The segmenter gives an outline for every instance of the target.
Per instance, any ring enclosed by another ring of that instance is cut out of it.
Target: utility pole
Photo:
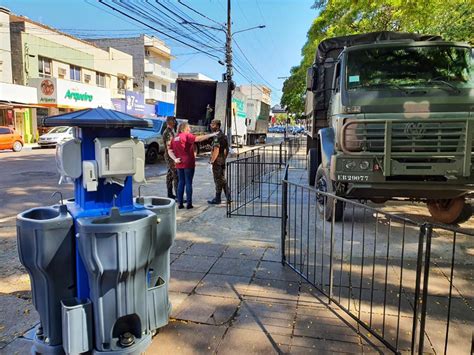
[[[232,43],[231,20],[231,0],[227,0],[227,20],[226,43],[226,64],[227,68],[226,72],[227,92],[226,113],[227,133],[227,137],[228,143],[230,148],[232,144],[232,92],[234,88],[234,83],[232,80],[233,71],[232,66]]]

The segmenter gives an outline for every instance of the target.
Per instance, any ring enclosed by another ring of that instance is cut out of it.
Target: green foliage
[[[305,82],[306,70],[313,62],[317,46],[322,40],[330,37],[377,31],[396,31],[440,35],[447,41],[462,41],[474,44],[474,8],[472,0],[367,0],[315,0],[313,8],[319,11],[319,16],[315,18],[307,34],[307,41],[302,49],[302,62],[291,69],[291,75],[284,83],[281,104],[287,106],[291,112],[302,112],[304,108]]]

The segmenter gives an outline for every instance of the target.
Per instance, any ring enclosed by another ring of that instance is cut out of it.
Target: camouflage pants
[[[168,168],[167,174],[166,177],[166,183],[167,189],[172,192],[174,187],[174,192],[177,192],[178,181],[178,177],[176,167],[174,162],[166,153],[165,156],[165,160],[167,164]]]
[[[217,195],[220,195],[223,190],[226,195],[227,195],[228,191],[226,178],[225,175],[225,165],[217,164],[214,163],[212,166],[212,170],[215,184],[216,192]]]

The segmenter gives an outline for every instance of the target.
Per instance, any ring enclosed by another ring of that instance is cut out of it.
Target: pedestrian
[[[195,169],[195,163],[194,144],[211,138],[217,135],[217,133],[213,133],[200,136],[196,136],[190,133],[191,129],[188,123],[184,122],[179,125],[177,135],[171,142],[168,153],[169,155],[175,162],[178,174],[178,192],[177,190],[178,208],[180,209],[184,208],[184,192],[186,189],[186,195],[187,209],[193,208],[192,201],[192,185]]]
[[[171,141],[175,138],[176,134],[176,118],[173,116],[168,116],[166,120],[166,128],[163,132],[162,136],[163,138],[164,154],[164,158],[167,164],[168,169],[166,177],[166,181],[167,191],[168,198],[175,199],[176,197],[178,185],[178,176],[176,168],[175,163],[171,157],[170,157],[168,152]]]
[[[217,132],[217,135],[213,138],[211,156],[209,163],[212,164],[212,169],[216,193],[214,199],[208,201],[209,204],[220,204],[222,191],[224,191],[227,201],[230,201],[230,194],[225,175],[225,169],[226,161],[229,151],[228,143],[225,135],[221,130],[221,120],[211,120],[211,129],[213,132]]]

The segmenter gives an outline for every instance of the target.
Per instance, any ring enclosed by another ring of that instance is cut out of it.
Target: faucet
[[[61,191],[56,191],[52,193],[50,197],[51,199],[57,194],[59,194],[60,198],[60,203],[61,205],[65,204],[63,202],[63,196]]]
[[[146,186],[144,184],[140,184],[142,185],[139,185],[138,190],[138,198],[141,198],[141,188]]]
[[[50,197],[51,199],[57,194],[59,194],[60,198],[60,203],[59,210],[62,215],[66,214],[67,212],[67,207],[68,206],[64,205],[63,196],[61,191],[54,191]]]

